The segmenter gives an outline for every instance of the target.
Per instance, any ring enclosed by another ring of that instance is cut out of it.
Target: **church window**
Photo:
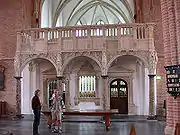
[[[95,35],[98,36],[103,36],[103,30],[101,29],[96,29]],[[98,25],[104,25],[105,24],[104,21],[100,20],[95,24]]]
[[[96,77],[94,76],[79,76],[79,93],[80,97],[83,97],[81,98],[86,97],[96,97],[96,80],[95,82]]]
[[[104,21],[100,20],[95,24],[100,25],[104,25],[105,24]]]

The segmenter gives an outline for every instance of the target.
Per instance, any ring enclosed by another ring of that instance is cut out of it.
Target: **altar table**
[[[105,118],[105,122],[106,130],[108,131],[110,128],[110,119],[111,115],[116,114],[118,114],[118,110],[117,109],[109,110],[80,110],[68,109],[70,110],[65,110],[63,111],[63,115],[69,115],[84,116],[103,116]],[[52,122],[51,117],[51,112],[48,110],[44,111],[41,112],[47,117],[48,125],[50,125],[52,123],[51,120]]]

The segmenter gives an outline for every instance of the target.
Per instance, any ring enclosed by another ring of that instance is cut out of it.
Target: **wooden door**
[[[118,109],[120,114],[128,114],[128,87],[126,81],[125,81],[121,79],[117,79],[113,81],[112,81],[110,85],[110,108],[113,109]]]

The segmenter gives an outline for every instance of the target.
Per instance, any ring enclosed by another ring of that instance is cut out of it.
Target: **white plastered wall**
[[[23,76],[21,86],[22,87],[21,92],[21,110],[22,114],[32,114],[31,104],[31,100],[34,95],[34,91],[35,91],[37,87],[36,85],[37,85],[36,81],[37,79],[37,75],[38,75],[36,71],[36,67],[34,66],[30,66],[29,68],[29,64],[27,64],[22,72],[22,78]]]
[[[32,65],[27,64],[23,70],[22,73],[22,81],[21,85],[22,89],[21,94],[21,110],[22,114],[32,114],[31,101],[31,100],[34,95],[34,93],[36,89],[40,89],[41,91],[40,100],[42,104],[43,102],[43,100],[47,98],[44,98],[43,83],[43,72],[47,71],[53,68],[53,66],[50,62],[44,61],[43,61],[39,63],[32,63]],[[51,75],[53,74],[56,78],[56,74],[54,72],[52,73],[48,73]],[[52,70],[55,71],[55,70],[56,69]]]
[[[41,16],[41,28],[48,28],[52,27],[53,15],[53,13],[52,6],[53,8],[52,4],[52,0],[45,0],[42,7]]]

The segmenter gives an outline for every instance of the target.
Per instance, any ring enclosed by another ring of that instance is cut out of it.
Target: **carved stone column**
[[[57,80],[58,78],[57,83],[57,89],[58,89],[61,96],[63,95],[63,91],[62,86],[63,76],[57,76]]]
[[[148,119],[157,119],[155,117],[156,113],[155,102],[155,88],[154,83],[155,85],[155,79],[153,78],[157,75],[149,75],[149,115]]]
[[[69,85],[69,81],[70,80],[66,79],[65,84],[65,103],[66,109],[70,109],[71,104],[70,103],[70,94]]]
[[[95,80],[96,86],[96,97],[100,98],[99,97],[99,83],[100,77],[98,76],[96,76],[96,82]]]
[[[47,78],[43,78],[43,108],[41,109],[45,110],[49,108],[48,105],[48,99],[47,94],[48,90],[47,92],[48,79]]]
[[[79,87],[78,83],[79,85],[79,80],[78,76],[75,76],[74,80],[75,78],[75,91],[74,104],[77,105],[79,104],[79,90],[78,85]]]
[[[57,76],[63,76],[62,69],[62,54],[60,53],[58,53],[57,56],[56,66]],[[60,46],[60,45],[59,44],[59,46]]]
[[[21,78],[23,77],[15,77],[16,81],[16,115],[18,118],[22,118],[21,111]]]
[[[104,108],[105,110],[109,110],[110,108],[110,98],[108,88],[108,76],[106,75],[107,76],[103,76],[105,75],[101,76],[103,81],[102,88],[103,95],[104,101]]]

